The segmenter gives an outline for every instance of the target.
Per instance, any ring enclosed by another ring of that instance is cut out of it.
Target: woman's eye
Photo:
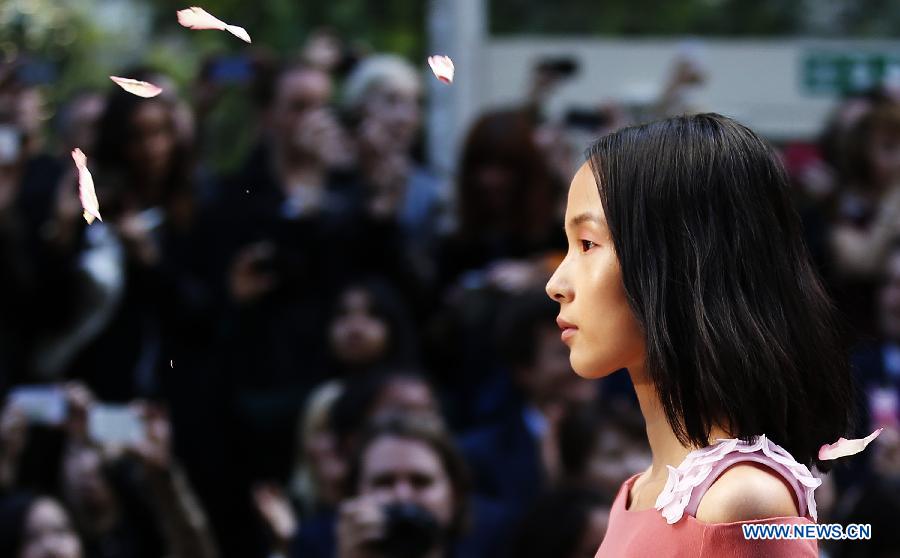
[[[583,251],[587,251],[595,245],[592,241],[588,240],[581,240],[582,247]]]

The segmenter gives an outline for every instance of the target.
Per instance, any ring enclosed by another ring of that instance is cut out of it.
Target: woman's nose
[[[571,290],[568,286],[568,282],[563,278],[561,271],[563,268],[563,264],[561,263],[546,284],[545,291],[550,298],[557,302],[569,301],[571,298]]]

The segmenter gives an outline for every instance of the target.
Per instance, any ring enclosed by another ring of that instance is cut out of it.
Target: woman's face
[[[138,171],[152,180],[158,180],[164,177],[169,172],[176,143],[176,132],[171,112],[165,105],[159,102],[150,102],[141,104],[132,117],[131,126],[133,132],[128,150],[128,158]]]
[[[438,455],[427,445],[421,441],[391,436],[384,436],[371,443],[364,453],[360,482],[360,494],[375,497],[379,504],[401,503],[416,504],[429,511],[438,521],[440,525],[447,527],[451,524],[456,506],[451,481]]]
[[[339,311],[332,323],[330,334],[330,342],[335,355],[343,362],[353,364],[361,364],[374,362],[383,354],[387,346],[389,333],[387,324],[372,312],[370,295],[363,289],[351,289],[342,295]]]
[[[387,81],[372,88],[367,94],[363,106],[363,113],[365,117],[378,118],[386,127],[394,144],[399,148],[408,149],[412,144],[418,131],[421,120],[421,92],[418,84]]]
[[[29,511],[26,521],[23,547],[18,558],[81,558],[82,554],[81,544],[64,509],[54,500],[47,498],[41,498],[34,503]]]
[[[547,284],[546,292],[554,300],[560,303],[560,318],[574,326],[563,333],[563,339],[570,348],[570,363],[577,374],[586,378],[600,378],[622,368],[642,367],[645,353],[643,335],[627,301],[619,264],[607,226],[598,189],[589,165],[584,163],[571,182],[567,201],[565,228],[568,241],[568,252]]]

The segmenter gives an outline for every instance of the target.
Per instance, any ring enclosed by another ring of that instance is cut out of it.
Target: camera
[[[437,520],[429,511],[418,505],[410,503],[393,503],[386,505],[383,509],[385,520],[385,534],[383,538],[372,543],[371,548],[386,558],[421,558],[431,551],[439,541],[441,533],[441,529]]]

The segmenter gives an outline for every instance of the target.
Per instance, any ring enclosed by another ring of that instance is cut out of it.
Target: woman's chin
[[[582,378],[591,380],[603,378],[611,374],[614,370],[610,371],[604,366],[595,362],[585,361],[579,360],[573,351],[570,355],[570,363],[575,373]]]

